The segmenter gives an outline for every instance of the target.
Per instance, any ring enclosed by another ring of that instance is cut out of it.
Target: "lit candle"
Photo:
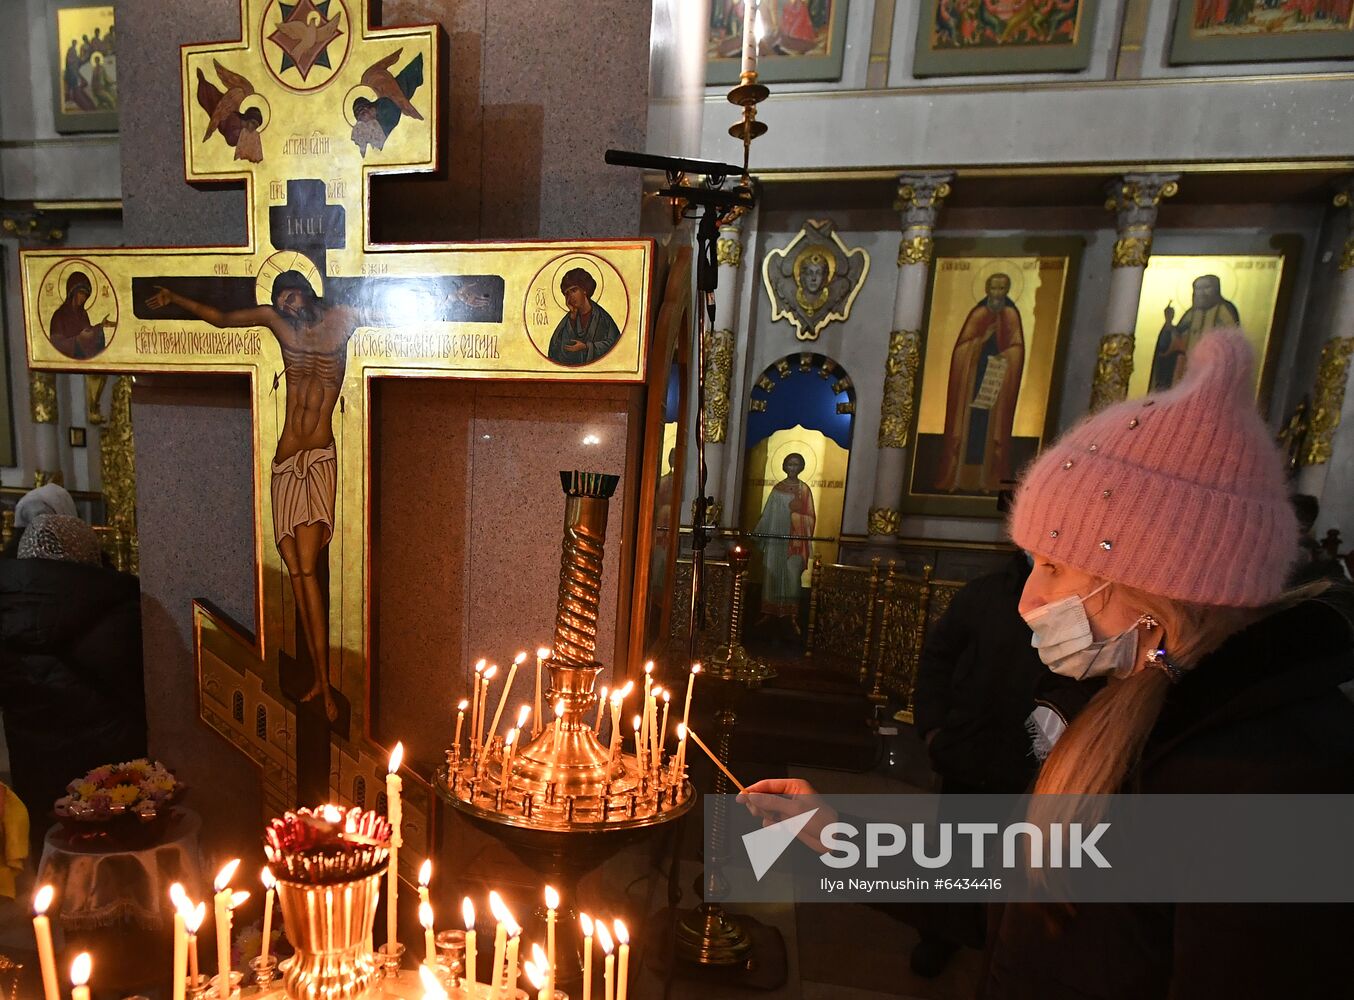
[[[44,885],[36,893],[33,901],[34,917],[33,923],[38,949],[45,1000],[61,1000],[57,976],[50,922],[47,912],[54,897],[54,886]]]
[[[520,937],[522,929],[514,920],[508,930],[507,955],[507,967],[505,979],[503,986],[503,995],[510,997],[516,997],[516,984],[519,974],[518,966]]]
[[[401,798],[402,780],[398,774],[404,755],[402,742],[397,742],[389,758],[386,781],[387,803],[387,816],[391,831],[387,884],[387,942],[392,952],[398,940],[398,854],[402,841],[401,827],[402,823],[402,805]]]
[[[548,996],[553,998],[555,987],[556,929],[557,910],[561,901],[558,892],[551,886],[547,885],[544,891],[545,900],[547,909],[547,940],[545,956]]]
[[[643,697],[641,702],[642,728],[647,744],[648,707],[652,693],[652,675],[655,663],[651,660],[645,663],[643,668],[644,676],[644,682]]]
[[[579,918],[584,937],[583,944],[583,987],[582,1000],[591,1000],[592,980],[593,923],[588,913],[581,913]]]
[[[629,940],[627,926],[618,918],[614,923],[615,937],[619,943],[616,1000],[626,1000],[628,985]]]
[[[613,953],[614,947],[611,936],[604,922],[599,921],[596,926],[599,943],[605,955],[604,964],[604,1000],[615,1000],[614,993],[614,958]]]
[[[556,755],[560,752],[562,744],[563,726],[563,719],[565,711],[565,701],[561,698],[556,703],[554,707],[555,719],[554,726],[553,747],[553,751]]]
[[[196,987],[200,975],[197,942],[197,933],[205,919],[206,907],[205,901],[201,901],[193,908],[191,912],[186,914],[185,923],[187,935],[188,965],[188,977]]]
[[[742,75],[756,72],[757,58],[757,46],[755,25],[759,0],[743,0],[744,5],[743,42],[741,70]]]
[[[548,994],[545,986],[546,978],[533,960],[529,959],[524,964],[524,972],[533,989],[537,990],[537,1000],[548,1000]]]
[[[497,730],[498,724],[515,679],[515,675],[519,667],[527,659],[527,653],[523,651],[517,654],[511,666],[504,686],[501,693],[489,731],[491,740],[493,735]]]
[[[679,723],[676,730],[678,739],[676,752],[672,761],[672,780],[679,782],[684,781],[684,766],[686,739],[686,728],[683,724]]]
[[[648,737],[649,761],[650,769],[656,771],[660,763],[659,746],[658,713],[657,704],[661,688],[655,685],[648,702],[648,718],[646,722]]]
[[[261,879],[265,889],[264,916],[262,933],[261,956],[262,964],[267,965],[270,949],[270,941],[276,879],[266,865],[262,870]]]
[[[418,889],[420,904],[426,903],[430,905],[430,893],[429,888],[432,871],[432,866],[431,859],[425,859],[420,868],[418,874]]]
[[[462,912],[466,934],[466,952],[465,979],[470,985],[467,995],[472,1000],[475,986],[477,982],[477,937],[475,927],[475,910],[472,900],[468,897],[463,897]]]
[[[469,704],[468,699],[461,699],[457,707],[457,717],[453,747],[459,755],[461,737],[465,715],[465,711]]]
[[[472,753],[474,748],[478,743],[480,728],[479,722],[480,714],[480,704],[481,678],[488,661],[482,658],[474,666],[474,675],[472,682],[471,699],[472,703],[470,740]]]
[[[532,944],[532,958],[524,963],[524,971],[533,988],[537,990],[537,1000],[553,1000],[553,988],[551,984],[553,977],[553,970],[549,965],[544,954],[541,950],[539,944]]]
[[[71,964],[70,975],[72,987],[71,1000],[90,1000],[90,991],[88,983],[92,969],[92,958],[88,952],[80,952]]]
[[[618,757],[621,733],[620,728],[620,712],[623,699],[623,694],[620,690],[612,692],[610,700],[611,716],[611,732],[609,749],[610,759],[614,761]]]
[[[171,990],[172,988],[172,1000],[184,1000],[186,991],[187,959],[187,944],[186,917],[192,908],[185,891],[180,883],[176,882],[170,886],[169,895],[175,910],[173,921],[173,957]]]
[[[418,908],[419,921],[424,929],[425,945],[425,962],[430,965],[436,965],[436,948],[434,926],[434,915],[430,902],[421,901]]]
[[[524,730],[527,721],[532,715],[532,707],[524,703],[518,711],[516,728],[520,731]],[[536,728],[535,722],[533,722],[533,735]]]
[[[697,674],[701,672],[701,665],[698,663],[693,663],[689,676],[682,718],[682,726],[689,729],[689,716],[695,679]],[[681,756],[679,766],[679,774],[685,763],[684,756]]]
[[[643,755],[642,716],[636,714],[633,718],[633,726],[635,746],[636,764],[639,768],[643,769]]]
[[[520,729],[514,728],[509,731],[505,738],[502,770],[500,776],[500,785],[505,792],[510,782],[512,765],[518,740],[520,733]]]
[[[670,704],[670,691],[664,689],[662,696],[663,703],[662,718],[659,734],[658,746],[659,750],[659,758],[660,764],[662,750],[665,744]]]
[[[218,996],[225,998],[230,996],[230,953],[232,917],[232,892],[229,883],[240,863],[240,859],[233,859],[223,867],[214,880],[214,908],[217,954],[217,973],[219,981]]]
[[[600,695],[597,700],[597,709],[595,725],[595,732],[600,736],[600,729],[604,710],[608,700],[608,687],[604,684],[601,689]]]
[[[501,986],[506,955],[508,927],[511,920],[511,914],[496,891],[491,891],[489,897],[490,909],[496,921],[492,969],[489,981],[491,996],[496,996]]]
[[[422,1000],[447,1000],[448,995],[432,968],[425,964],[419,968],[420,984],[423,990]]]
[[[535,696],[533,704],[534,708],[533,736],[538,733],[542,716],[542,672],[544,663],[551,655],[551,649],[540,647],[536,652],[536,673]]]
[[[498,668],[496,664],[492,664],[481,674],[480,719],[480,727],[479,742],[481,746],[487,747],[488,743],[486,741],[492,738],[492,729],[485,731],[487,723],[487,705],[489,686],[490,682],[497,673]]]

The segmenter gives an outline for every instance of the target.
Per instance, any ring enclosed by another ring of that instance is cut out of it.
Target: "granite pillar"
[[[1106,210],[1116,212],[1117,236],[1113,251],[1112,270],[1105,319],[1089,407],[1094,411],[1126,397],[1133,364],[1134,333],[1144,273],[1150,256],[1152,237],[1160,201],[1175,194],[1178,189],[1178,174],[1127,174],[1107,188]]]
[[[885,361],[884,384],[872,506],[868,515],[868,533],[875,538],[895,535],[900,525],[900,505],[906,477],[907,443],[914,412],[915,384],[920,355],[920,339],[930,266],[934,255],[933,230],[954,176],[948,172],[905,174],[899,176],[895,209],[899,211],[902,233],[898,256],[898,273],[893,312],[893,329],[890,333]]]

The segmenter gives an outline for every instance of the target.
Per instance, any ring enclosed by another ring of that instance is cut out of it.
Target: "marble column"
[[[721,225],[717,243],[718,279],[715,295],[716,328],[706,332],[705,407],[703,415],[706,447],[707,495],[715,499],[707,514],[707,523],[718,525],[723,517],[723,502],[726,471],[726,442],[729,426],[734,350],[737,338],[734,328],[737,317],[740,266],[743,253],[741,238],[743,212]]]
[[[1354,393],[1347,392],[1354,342],[1354,177],[1346,180],[1335,197],[1334,205],[1347,211],[1350,233],[1344,244],[1335,279],[1331,305],[1329,338],[1323,346],[1311,399],[1308,430],[1299,458],[1298,491],[1316,496],[1321,502],[1321,525],[1340,529],[1347,539],[1354,535],[1354,469],[1349,468],[1354,464]]]
[[[884,389],[877,443],[878,451],[872,504],[868,516],[868,533],[874,538],[896,535],[900,524],[900,505],[906,477],[906,450],[914,413],[916,377],[920,358],[920,335],[930,267],[934,255],[933,232],[939,212],[951,190],[952,172],[900,174],[895,209],[899,211],[902,234],[898,257],[898,271],[892,325],[885,362]]]
[[[1178,189],[1178,174],[1127,174],[1108,185],[1105,207],[1117,215],[1117,237],[1113,251],[1111,276],[1103,335],[1100,342],[1090,402],[1092,412],[1126,397],[1133,367],[1134,333],[1144,273],[1150,256],[1153,232],[1161,200],[1174,195]]]
[[[30,413],[34,435],[33,475],[35,487],[50,482],[63,483],[60,458],[59,421],[59,411],[56,373],[29,370],[29,393]]]

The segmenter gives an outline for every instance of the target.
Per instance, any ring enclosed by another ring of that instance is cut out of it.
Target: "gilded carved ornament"
[[[705,430],[705,440],[710,443],[721,443],[726,440],[730,408],[729,394],[733,362],[734,332],[729,329],[706,331],[706,342],[707,362],[705,376],[706,391],[704,416]]]
[[[886,507],[871,507],[868,514],[868,534],[873,535],[895,535],[900,528],[901,518],[900,512],[894,509]]]
[[[932,262],[934,255],[934,240],[929,236],[917,235],[910,238],[904,237],[900,243],[897,262],[899,267],[910,265],[928,265]]]
[[[1112,257],[1112,266],[1116,268],[1127,267],[1146,267],[1150,256],[1152,240],[1151,235],[1123,237],[1115,241]]]
[[[920,361],[920,335],[918,330],[897,330],[890,334],[885,373],[884,390],[877,444],[879,448],[904,448],[906,444],[914,414],[915,381]]]
[[[741,242],[735,238],[719,238],[716,243],[717,263],[722,266],[737,268],[741,262],[743,251]]]
[[[903,174],[899,178],[894,207],[900,214],[900,223],[903,231],[916,228],[933,229],[945,200],[951,192],[952,173],[933,173],[929,174]]]
[[[1130,174],[1108,185],[1105,209],[1116,214],[1116,225],[1120,236],[1114,247],[1112,262],[1114,267],[1145,267],[1151,251],[1152,230],[1156,222],[1160,201],[1173,196],[1179,191],[1178,175],[1160,174]]]
[[[30,415],[33,422],[41,424],[54,424],[58,422],[58,404],[56,388],[56,374],[52,372],[30,370],[29,377]]]
[[[810,219],[786,246],[769,250],[762,261],[763,282],[771,305],[772,322],[783,319],[793,325],[798,340],[815,340],[830,323],[849,319],[851,308],[867,277],[870,265],[869,253],[862,247],[848,248],[836,231],[834,221]]]
[[[135,453],[132,432],[131,398],[133,379],[129,376],[118,376],[113,385],[109,419],[102,428],[100,437],[101,471],[107,523],[117,529],[121,538],[126,542],[130,555],[130,571],[136,573],[139,569],[139,549],[136,521]]]
[[[1346,388],[1350,358],[1354,350],[1354,337],[1338,337],[1329,339],[1323,347],[1315,384],[1309,428],[1301,464],[1306,465],[1324,464],[1331,459],[1333,434],[1339,426]]]
[[[1091,412],[1095,412],[1113,403],[1126,399],[1133,367],[1134,337],[1128,333],[1112,333],[1104,336],[1100,341],[1089,407]]]

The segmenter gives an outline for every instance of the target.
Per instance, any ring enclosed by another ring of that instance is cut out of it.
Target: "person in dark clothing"
[[[137,579],[100,566],[98,542],[90,528],[77,518],[48,514],[28,526],[15,559],[0,560],[0,700],[15,792],[30,810],[35,848],[39,848],[54,801],[64,793],[67,784],[96,766],[146,756],[146,740],[139,588]]]

